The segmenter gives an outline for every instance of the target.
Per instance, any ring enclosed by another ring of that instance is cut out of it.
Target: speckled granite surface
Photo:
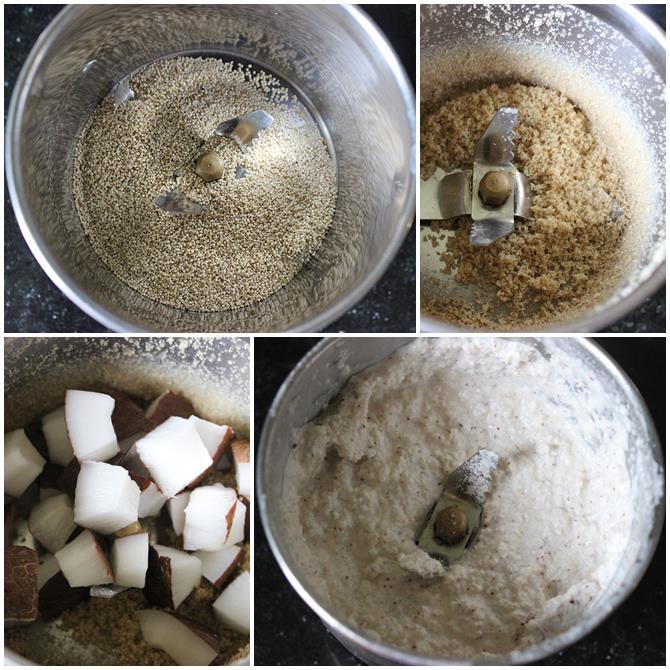
[[[105,332],[105,328],[89,317],[66,298],[47,277],[31,254],[19,230],[5,186],[5,332]],[[361,302],[327,328],[327,332],[415,332],[415,229],[412,228],[397,256],[383,277]],[[5,5],[5,119],[10,96],[22,65],[39,34],[60,9],[58,5]],[[396,49],[414,83],[415,61],[414,34],[414,6],[389,8],[378,6],[369,10]]]
[[[361,664],[324,627],[318,618],[293,590],[279,568],[269,548],[260,520],[257,515],[255,530],[255,664],[260,665],[350,665]],[[593,632],[569,648],[542,661],[540,665],[665,665],[665,535],[664,533],[650,567],[633,594],[603,623]],[[642,339],[608,337],[596,340],[621,364],[646,399],[660,436],[665,436],[665,338]],[[280,385],[301,357],[317,342],[318,338],[255,338],[255,433],[257,441],[270,405]]]

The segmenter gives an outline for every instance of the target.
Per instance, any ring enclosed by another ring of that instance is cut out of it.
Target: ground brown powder
[[[607,148],[594,136],[587,116],[560,92],[543,87],[517,84],[494,85],[456,95],[423,118],[421,130],[421,169],[424,180],[439,166],[446,171],[471,168],[476,143],[499,107],[512,106],[520,110],[515,165],[531,179],[534,197],[531,220],[517,219],[514,233],[488,247],[472,247],[469,243],[469,218],[434,223],[424,239],[441,248],[442,271],[450,275],[456,285],[477,287],[474,296],[444,295],[434,290],[422,291],[422,311],[462,327],[492,329],[515,329],[538,327],[589,307],[613,288],[621,274],[620,243],[629,219],[627,202],[620,177],[608,161]],[[624,209],[621,216],[612,216],[617,207]]]

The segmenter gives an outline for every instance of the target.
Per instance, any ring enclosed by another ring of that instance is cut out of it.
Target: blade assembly
[[[462,557],[464,553],[472,544],[480,527],[483,506],[491,485],[491,474],[498,464],[498,455],[483,448],[447,476],[441,495],[432,505],[419,526],[416,536],[416,544],[433,558],[439,560],[445,568]]]
[[[459,170],[447,173],[438,167],[431,178],[421,182],[420,203],[422,220],[443,220],[470,215],[473,223],[470,234],[470,244],[477,246],[487,246],[514,231],[514,217],[529,218],[531,212],[532,194],[529,180],[514,166],[515,129],[518,122],[518,109],[505,107],[498,110],[476,145],[472,170]]]

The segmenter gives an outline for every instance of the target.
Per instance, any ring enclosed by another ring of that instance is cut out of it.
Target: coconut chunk
[[[69,439],[65,417],[65,406],[61,406],[44,416],[41,421],[42,429],[47,445],[48,453],[50,462],[57,465],[65,466],[74,458],[74,453]]]
[[[150,546],[149,557],[149,563],[145,588],[145,594],[150,601],[163,607],[177,608],[200,583],[201,575],[201,563],[199,558],[186,552],[162,545],[156,545]]]
[[[110,534],[138,520],[140,490],[123,467],[94,461],[83,461],[77,482],[74,509],[75,522],[79,525],[104,534]]]
[[[223,587],[232,577],[236,568],[240,563],[244,556],[244,549],[236,546],[226,547],[220,550],[212,552],[198,551],[193,554],[201,560],[202,568],[202,574],[206,579],[219,588]]]
[[[185,512],[185,518],[183,543],[186,550],[197,550],[214,551],[222,548],[230,534],[236,506],[238,502],[235,490],[217,483],[209,486],[198,487],[192,491]]]
[[[177,536],[182,535],[185,522],[185,510],[190,498],[190,491],[184,491],[168,501],[167,506],[174,530]]]
[[[60,567],[54,555],[50,554],[45,554],[39,561],[37,568],[37,576],[38,590],[41,590],[44,585],[55,575],[60,571]]]
[[[115,540],[111,552],[111,564],[114,576],[114,583],[119,586],[144,588],[148,566],[149,546],[149,538],[148,533],[139,533],[122,537]]]
[[[224,544],[224,546],[232,546],[243,542],[245,538],[245,528],[247,513],[247,508],[238,498],[238,504],[236,505],[229,535]]]
[[[27,437],[24,430],[20,429],[9,433],[5,433],[4,440],[4,481],[5,493],[17,498],[21,496],[42,471],[46,463],[44,459]]]
[[[136,443],[137,453],[148,470],[152,479],[166,496],[173,497],[210,468],[213,462],[192,422],[179,417],[171,417]]]
[[[36,504],[31,511],[29,518],[29,527],[31,532],[41,545],[45,547],[49,552],[54,553],[64,546],[76,527],[74,520],[74,512],[72,503],[68,495],[63,492],[55,496],[50,497]]]
[[[107,461],[119,453],[119,447],[111,418],[114,407],[114,399],[109,395],[95,392],[76,390],[68,390],[66,394],[65,407],[65,417],[69,437],[75,456],[80,462],[86,460]]]
[[[139,455],[136,442],[146,435],[138,435],[136,440],[128,447],[118,464],[137,475],[151,479],[149,471],[142,461]]]
[[[138,514],[139,518],[144,518],[152,516],[157,516],[168,499],[149,478],[137,475],[133,472],[129,472],[130,477],[138,486],[141,492]]]
[[[250,453],[250,444],[248,440],[235,439],[231,444],[231,452],[235,468],[235,473],[238,492],[245,497],[250,498],[251,492],[251,476]]]
[[[154,427],[158,426],[171,417],[178,417],[186,419],[193,414],[194,410],[192,403],[184,397],[170,390],[167,390],[155,399],[147,408],[145,412],[146,416]]]
[[[238,632],[248,635],[250,630],[250,575],[246,570],[228,585],[214,602],[213,607],[217,619],[226,627]]]
[[[214,464],[218,462],[233,437],[233,429],[226,425],[219,425],[200,418],[195,415],[191,415],[188,419],[196,428],[202,441],[213,460]]]
[[[37,619],[38,609],[37,554],[35,550],[22,546],[13,546],[5,549],[4,560],[5,579],[4,594],[4,609],[5,623],[11,625],[28,623]]]
[[[111,419],[117,439],[120,443],[139,433],[147,433],[150,429],[150,423],[141,407],[129,396],[124,392],[114,388],[109,388],[105,390],[115,401]]]
[[[113,576],[110,565],[104,552],[93,533],[88,530],[85,530],[59,551],[55,555],[61,570],[71,587],[79,587],[113,583]]]
[[[149,486],[141,492],[139,510],[138,514],[139,518],[154,517],[158,515],[165,504],[168,500],[168,497],[160,491],[154,482],[150,482]]]
[[[187,666],[208,666],[218,655],[219,644],[217,637],[194,623],[168,613],[155,610],[140,610],[137,615],[142,634],[146,642],[151,646],[165,651],[177,664]]]

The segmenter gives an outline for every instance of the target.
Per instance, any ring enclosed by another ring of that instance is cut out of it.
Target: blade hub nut
[[[450,506],[442,509],[435,518],[434,527],[434,532],[436,537],[443,542],[449,545],[457,544],[465,537],[468,531],[468,521],[466,513],[458,507],[454,506]]]
[[[200,156],[197,161],[195,168],[195,173],[206,182],[211,182],[219,179],[222,177],[225,167],[223,159],[215,151],[208,151]]]
[[[505,172],[492,170],[486,173],[480,182],[478,191],[480,199],[485,206],[492,207],[501,207],[507,200],[512,192],[512,180],[509,174]]]

